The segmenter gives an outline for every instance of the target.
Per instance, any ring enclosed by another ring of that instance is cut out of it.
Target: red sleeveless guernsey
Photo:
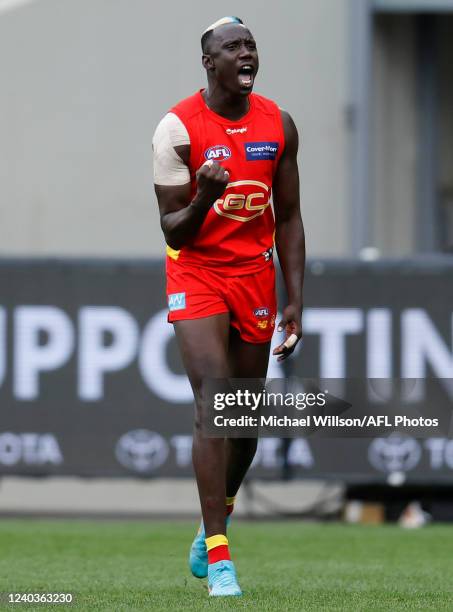
[[[189,166],[192,189],[191,200],[196,195],[196,172],[206,160],[215,160],[228,170],[231,178],[222,197],[215,202],[209,211],[197,235],[178,252],[167,246],[167,266],[187,264],[200,267],[213,268],[228,276],[236,276],[255,273],[271,260],[274,237],[274,217],[270,201],[273,178],[284,147],[284,134],[280,111],[277,105],[270,100],[253,93],[249,96],[250,107],[248,113],[237,121],[231,121],[215,113],[207,107],[201,93],[201,91],[179,103],[169,111],[178,116],[187,129],[190,139],[190,161]]]

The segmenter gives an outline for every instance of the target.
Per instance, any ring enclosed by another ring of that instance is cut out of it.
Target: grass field
[[[0,592],[72,592],[77,603],[72,605],[53,605],[3,604],[3,608],[47,610],[69,609],[117,611],[124,610],[227,610],[231,609],[278,610],[361,610],[453,610],[453,526],[433,526],[417,531],[404,531],[394,526],[368,527],[293,522],[249,523],[235,521],[230,530],[230,543],[244,597],[221,600],[208,599],[206,581],[190,577],[187,565],[187,552],[195,527],[191,522],[116,522],[28,520],[1,520],[0,525]]]

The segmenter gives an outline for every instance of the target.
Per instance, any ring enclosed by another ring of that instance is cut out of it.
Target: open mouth
[[[249,88],[252,87],[254,79],[254,69],[251,64],[247,65],[248,64],[241,66],[238,72],[238,76],[241,87]]]

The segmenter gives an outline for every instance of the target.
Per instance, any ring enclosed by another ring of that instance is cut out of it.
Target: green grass
[[[190,577],[186,561],[188,548],[196,526],[191,522],[117,522],[26,520],[1,520],[0,525],[0,592],[72,592],[78,602],[73,606],[17,605],[2,607],[20,610],[72,609],[115,612],[125,610],[228,610],[233,609],[276,610],[342,610],[346,611],[453,610],[453,526],[433,526],[417,531],[404,531],[395,526],[367,527],[295,522],[249,523],[233,522],[230,532],[230,542],[244,596],[222,600],[208,599],[206,581]]]

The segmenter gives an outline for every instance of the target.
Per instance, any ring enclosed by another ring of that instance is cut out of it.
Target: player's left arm
[[[305,262],[305,237],[300,208],[299,179],[297,160],[298,144],[298,132],[293,120],[286,111],[281,110],[285,139],[285,148],[279,161],[273,183],[273,197],[276,225],[275,244],[286,287],[289,302],[283,310],[283,315],[278,327],[285,330],[285,341],[272,351],[274,355],[279,355],[278,361],[283,361],[293,352],[297,343],[302,337],[303,286]]]

